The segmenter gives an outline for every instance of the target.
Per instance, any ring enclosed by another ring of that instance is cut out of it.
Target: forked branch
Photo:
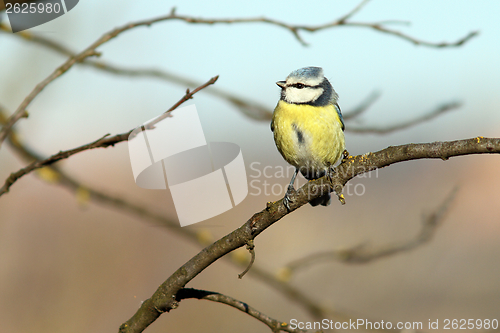
[[[477,138],[445,142],[439,142],[419,144],[409,144],[387,148],[377,152],[355,156],[351,156],[337,168],[337,173],[329,180],[327,176],[307,183],[292,196],[291,211],[287,210],[283,204],[283,200],[268,204],[266,208],[255,214],[239,228],[205,248],[181,267],[164,282],[150,298],[143,302],[139,310],[126,322],[120,328],[121,333],[141,332],[159,317],[162,313],[167,312],[176,307],[175,299],[176,295],[184,286],[212,263],[226,254],[238,248],[247,244],[270,226],[291,212],[326,192],[334,190],[341,194],[344,185],[355,176],[400,162],[418,159],[433,159],[437,158],[445,160],[451,157],[475,154],[500,154],[500,138]]]
[[[228,296],[215,292],[190,288],[183,288],[176,294],[176,302],[179,302],[184,299],[189,299],[191,298],[208,300],[225,304],[244,312],[265,324],[274,332],[285,332],[296,333],[303,332],[302,330],[292,329],[286,322],[282,322],[274,319],[257,310],[243,302]]]

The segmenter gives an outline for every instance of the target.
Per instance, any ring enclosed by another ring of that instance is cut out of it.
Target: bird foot
[[[283,202],[284,206],[286,207],[288,211],[291,211],[290,204],[291,203],[293,202],[290,197],[291,196],[295,194],[296,192],[295,187],[294,189],[293,185],[289,185],[286,193],[284,197]]]

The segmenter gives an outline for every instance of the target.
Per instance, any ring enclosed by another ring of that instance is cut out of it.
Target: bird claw
[[[288,188],[283,200],[283,203],[285,207],[286,207],[288,211],[291,211],[290,204],[290,203],[294,202],[290,199],[290,196],[296,193],[296,191],[292,185],[291,184]]]
[[[346,150],[344,150],[342,154],[342,157],[341,164],[347,162],[350,156],[349,152]]]

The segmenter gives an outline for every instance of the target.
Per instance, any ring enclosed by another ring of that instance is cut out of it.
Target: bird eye
[[[302,89],[306,86],[305,85],[301,83],[298,83],[294,85],[297,89]]]

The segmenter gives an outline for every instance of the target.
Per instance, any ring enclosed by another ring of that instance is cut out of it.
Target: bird
[[[291,195],[295,193],[294,182],[299,171],[308,180],[320,178],[332,171],[335,164],[343,157],[348,156],[345,146],[344,130],[345,126],[340,107],[337,102],[338,96],[329,81],[325,76],[322,67],[305,67],[291,72],[284,81],[275,82],[281,89],[281,95],[272,115],[271,128],[277,149],[288,163],[296,168],[286,192],[283,202],[286,208],[290,211]],[[308,202],[313,206],[321,205],[328,206],[332,200],[329,192]]]

